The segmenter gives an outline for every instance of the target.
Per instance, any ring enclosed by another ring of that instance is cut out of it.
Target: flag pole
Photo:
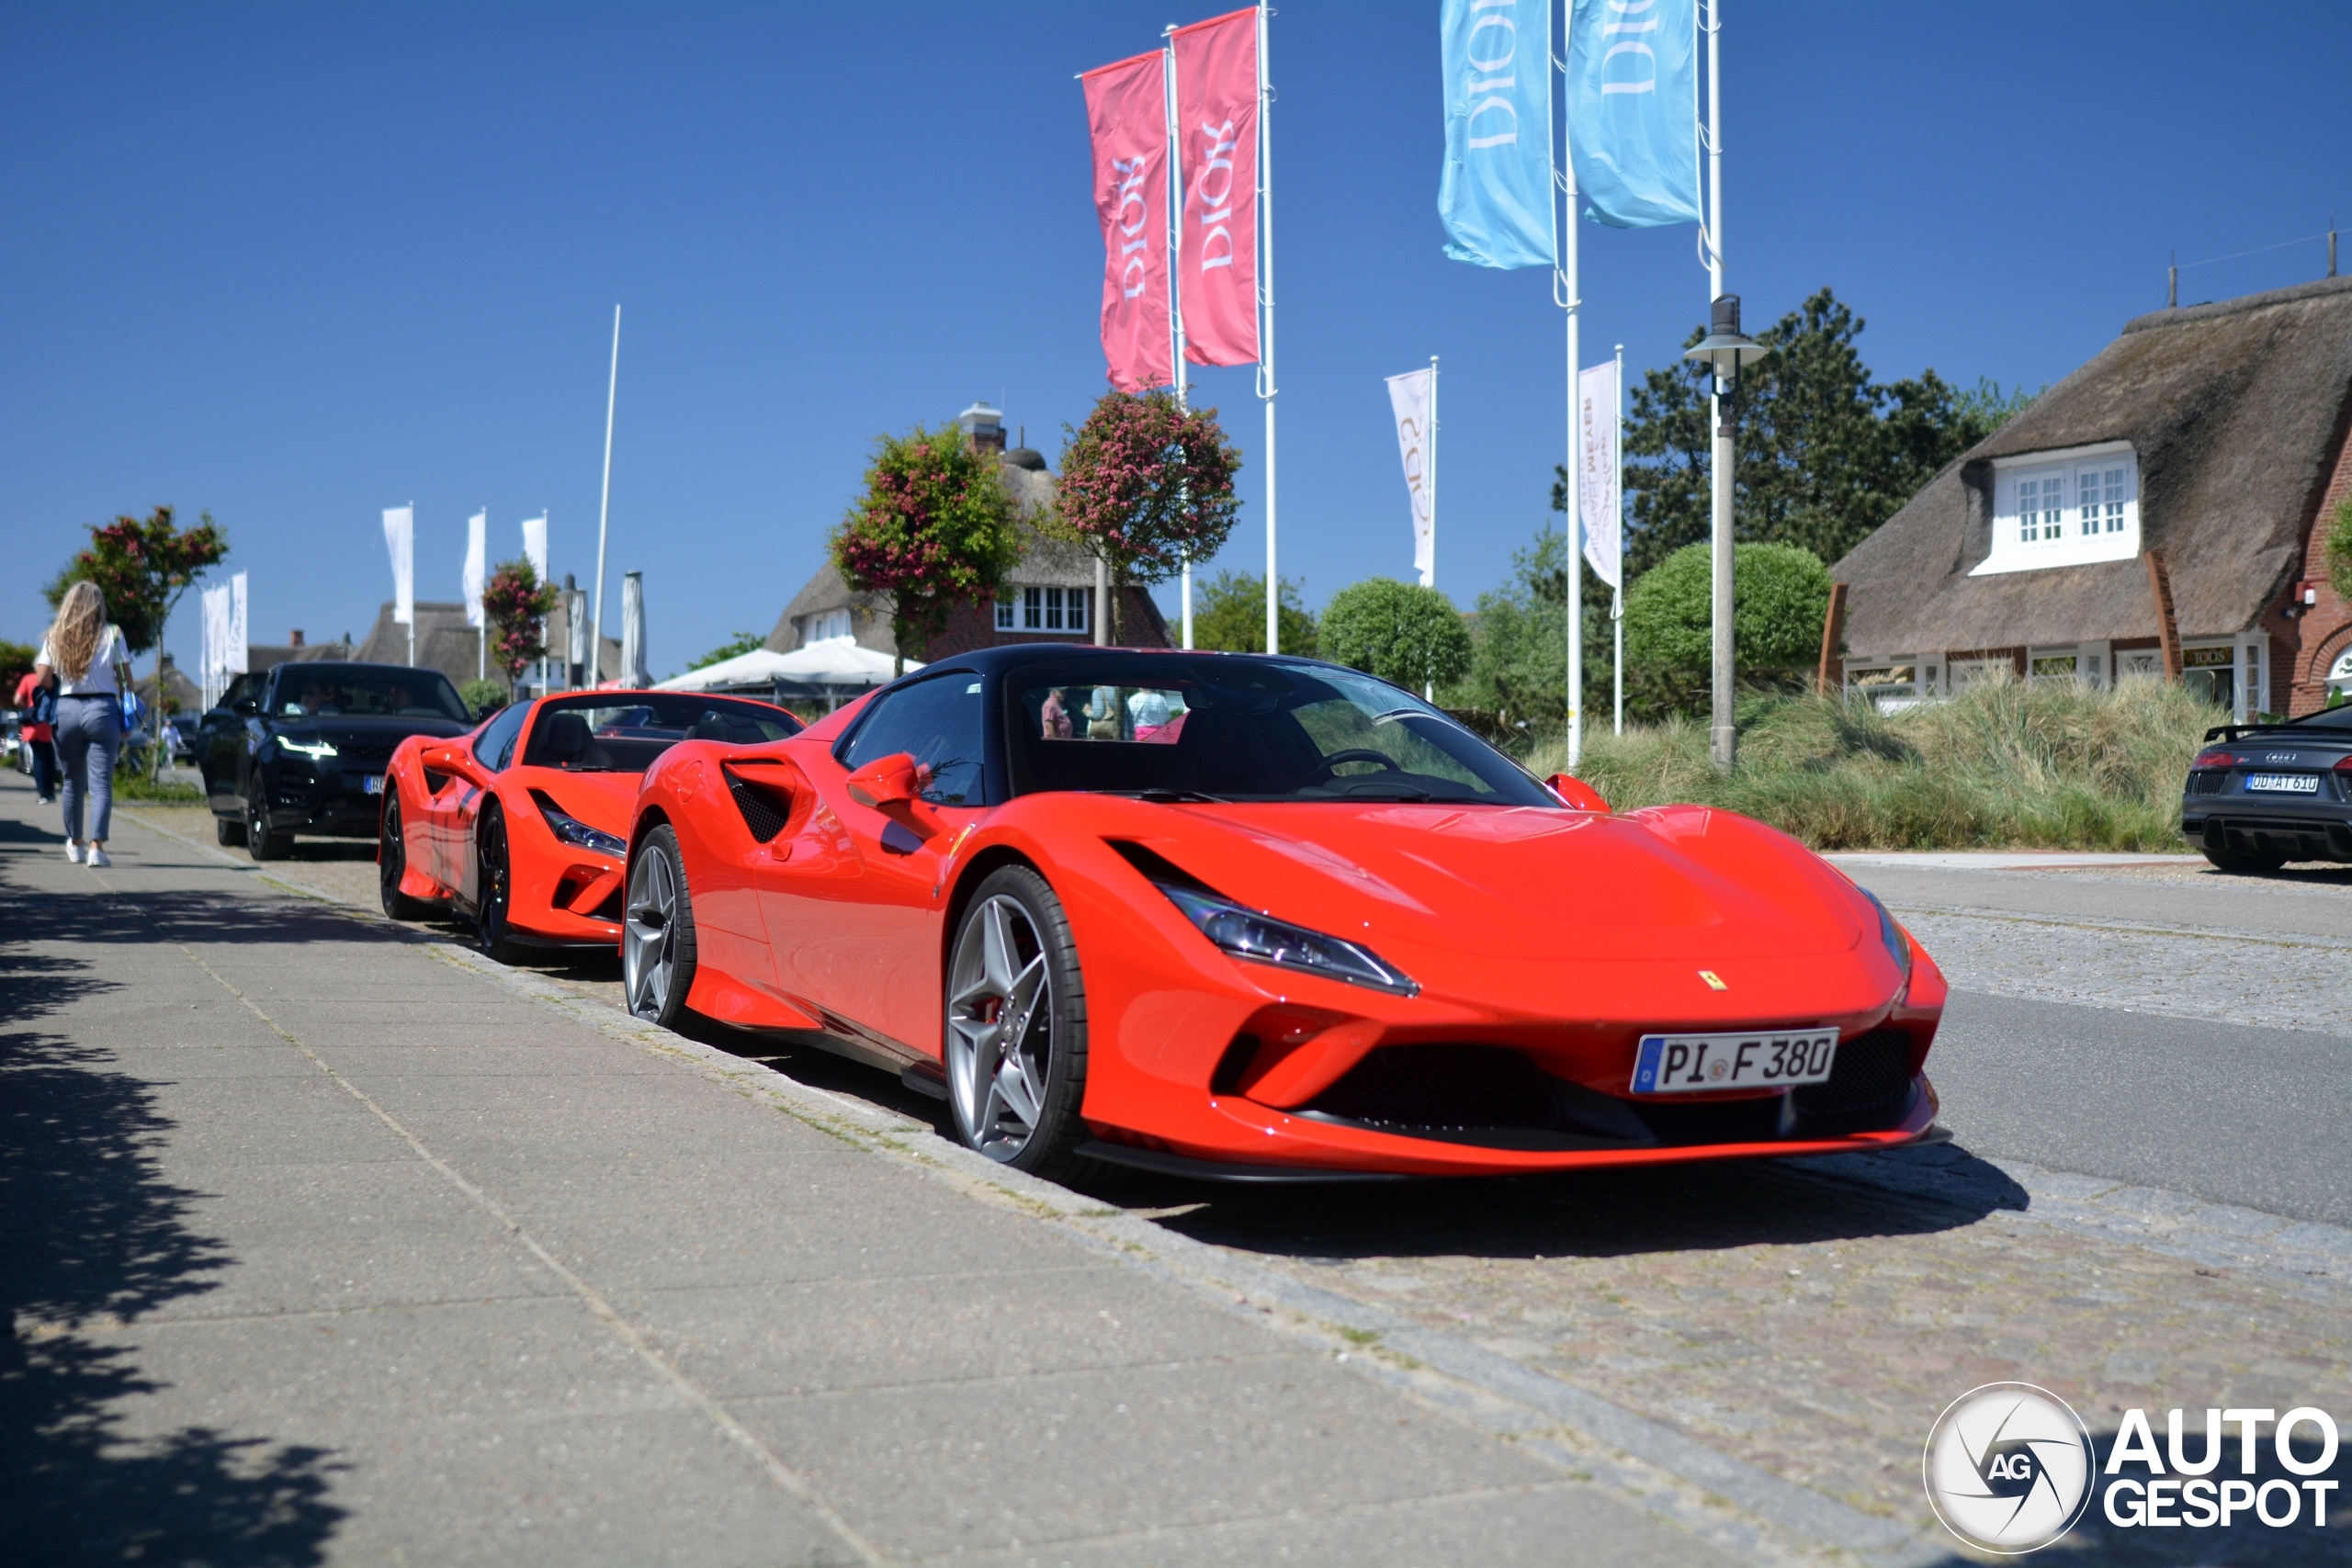
[[[1614,465],[1611,491],[1617,514],[1615,529],[1618,544],[1618,581],[1612,589],[1611,622],[1614,637],[1614,735],[1623,735],[1624,713],[1623,654],[1623,589],[1626,507],[1623,491],[1623,411],[1624,392],[1623,378],[1623,344],[1615,345],[1615,395],[1612,412],[1612,457]]]
[[[1566,381],[1566,460],[1565,468],[1567,534],[1567,662],[1566,762],[1571,773],[1580,764],[1582,745],[1583,631],[1582,613],[1583,567],[1580,468],[1578,444],[1578,370],[1580,353],[1580,292],[1576,203],[1577,186],[1573,164],[1572,127],[1565,111],[1560,140],[1561,164],[1557,181],[1564,193],[1562,254],[1565,276]],[[1564,28],[1559,59],[1565,63],[1572,43],[1573,5],[1564,6]]]
[[[1711,392],[1712,591],[1711,621],[1712,665],[1711,758],[1718,772],[1729,772],[1736,761],[1736,735],[1734,713],[1734,465],[1730,432],[1724,423],[1720,378],[1714,378]],[[1724,264],[1722,242],[1720,101],[1719,74],[1720,0],[1707,0],[1708,117],[1706,148],[1708,162],[1708,210],[1707,241],[1710,277],[1710,320],[1715,299],[1724,296]]]
[[[1276,521],[1276,439],[1273,256],[1272,235],[1270,90],[1267,65],[1270,9],[1265,0],[1259,0],[1257,50],[1259,111],[1258,201],[1259,205],[1261,358],[1257,377],[1257,393],[1265,405],[1266,644],[1268,654],[1280,652]]]
[[[1188,382],[1185,357],[1185,340],[1181,304],[1181,235],[1184,201],[1177,104],[1177,68],[1172,44],[1175,24],[1164,26],[1164,92],[1168,144],[1168,265],[1172,368],[1176,402],[1181,412],[1188,408]],[[1192,558],[1188,547],[1182,558],[1181,575],[1181,610],[1182,647],[1188,651],[1193,648],[1193,576]]]
[[[608,393],[607,423],[604,460],[594,609],[590,653],[591,688],[601,683],[601,626],[602,594],[605,578],[615,409],[616,401],[617,359],[622,307],[616,305]]]

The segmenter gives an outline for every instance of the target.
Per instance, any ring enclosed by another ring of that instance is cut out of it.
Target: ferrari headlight
[[[1419,985],[1360,944],[1267,917],[1204,890],[1160,882],[1155,884],[1216,947],[1233,957],[1303,972],[1403,996],[1417,995]]]
[[[1901,995],[1906,994],[1912,968],[1909,941],[1879,897],[1866,889],[1860,889],[1872,905],[1878,915],[1882,941],[1901,974],[1903,984]]]
[[[545,795],[534,791],[534,799],[551,831],[561,842],[618,860],[625,857],[628,846],[619,837],[593,827],[563,811]]]

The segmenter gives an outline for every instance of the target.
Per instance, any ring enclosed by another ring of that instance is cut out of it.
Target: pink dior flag
[[[1260,358],[1257,303],[1257,212],[1259,96],[1257,45],[1258,11],[1254,7],[1181,28],[1174,33],[1179,162],[1184,194],[1180,269],[1187,360],[1203,365],[1228,366],[1253,363]]]
[[[1107,253],[1101,321],[1102,344],[1113,386],[1131,393],[1173,382],[1168,282],[1166,175],[1167,131],[1163,55],[1156,51],[1086,73],[1082,77],[1092,147],[1094,197]]]

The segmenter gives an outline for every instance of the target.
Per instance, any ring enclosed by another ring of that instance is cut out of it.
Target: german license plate
[[[2246,791],[2316,794],[2319,781],[2318,775],[2312,773],[2258,773],[2247,776],[2245,785]]]
[[[1822,1082],[1829,1078],[1838,1041],[1837,1029],[1801,1032],[1646,1035],[1641,1038],[1631,1089],[1634,1094],[1661,1095],[1755,1088],[1778,1088]]]
[[[366,775],[363,784],[363,790],[365,794],[372,795],[379,795],[383,792],[384,783],[384,775],[380,774]]]

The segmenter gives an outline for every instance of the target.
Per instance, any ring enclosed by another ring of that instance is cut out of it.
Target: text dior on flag
[[[1201,365],[1233,366],[1258,362],[1256,185],[1258,175],[1258,108],[1257,12],[1253,7],[1178,29],[1172,34],[1180,175],[1183,184],[1180,292],[1186,359]]]
[[[1167,236],[1167,103],[1163,56],[1154,51],[1082,74],[1092,152],[1094,197],[1106,254],[1102,306],[1102,340],[1112,385],[1131,394],[1166,384],[1173,379]]]

